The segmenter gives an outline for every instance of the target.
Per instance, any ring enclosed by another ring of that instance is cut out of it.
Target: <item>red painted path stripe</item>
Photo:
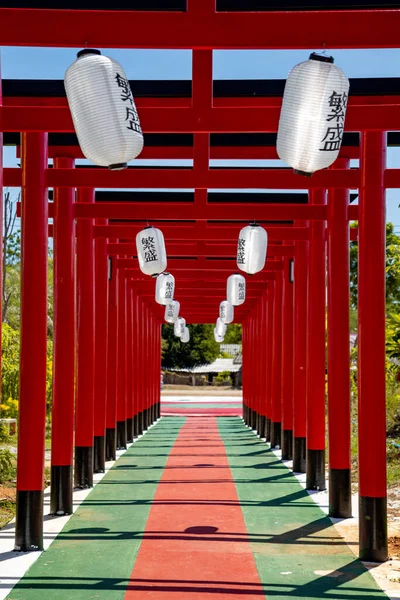
[[[143,538],[124,600],[206,600],[246,600],[258,598],[265,599],[252,553],[239,501],[222,440],[219,434],[215,417],[193,418],[188,417],[172,449],[153,501]]]

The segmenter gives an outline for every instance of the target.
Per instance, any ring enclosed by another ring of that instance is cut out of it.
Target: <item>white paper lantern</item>
[[[185,343],[189,342],[190,338],[190,334],[189,330],[187,326],[185,326],[183,333],[181,336],[181,340],[184,344]]]
[[[161,230],[149,226],[137,234],[136,239],[137,254],[141,271],[145,274],[150,275],[157,275],[165,271],[167,264],[166,252],[164,238]]]
[[[214,330],[214,338],[216,342],[221,343],[224,341],[224,336],[219,336],[217,332],[215,327]]]
[[[227,300],[234,306],[239,306],[245,302],[246,294],[246,280],[242,275],[238,274],[234,274],[229,276],[227,280]]]
[[[139,155],[143,147],[143,135],[129,82],[120,64],[111,58],[101,55],[100,50],[86,49],[78,53],[78,58],[66,71],[64,83],[69,106],[80,146],[85,157],[97,165],[114,169],[125,169],[128,162]]]
[[[183,335],[185,327],[186,327],[186,321],[183,317],[178,317],[175,322],[174,325],[174,333],[177,337],[181,337]]]
[[[349,81],[344,72],[333,64],[333,58],[325,56],[320,56],[313,53],[308,60],[295,66],[289,74],[284,91],[277,140],[277,152],[280,158],[300,174],[311,176],[313,172],[326,168],[332,164],[338,156],[342,142],[349,88]]]
[[[169,273],[165,272],[157,276],[156,283],[155,298],[156,302],[162,305],[167,305],[167,303],[173,300],[175,287],[175,280],[174,276]]]
[[[226,324],[232,323],[234,319],[234,308],[232,304],[225,300],[220,303],[220,317],[222,321]]]
[[[265,265],[267,250],[267,232],[256,223],[251,223],[240,231],[238,242],[237,257],[237,265],[239,269],[249,274],[254,274],[262,270]]]
[[[224,337],[227,330],[227,325],[220,319],[222,318],[218,318],[216,322],[216,325],[215,330],[218,336]]]
[[[165,313],[164,317],[166,322],[173,324],[175,323],[178,317],[180,308],[180,304],[178,301],[174,300],[173,301],[166,304]]]

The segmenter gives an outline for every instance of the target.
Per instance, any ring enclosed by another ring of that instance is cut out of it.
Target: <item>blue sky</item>
[[[214,51],[214,79],[257,79],[286,78],[289,71],[294,65],[308,58],[310,51]],[[67,68],[75,59],[77,50],[65,48],[33,48],[3,47],[1,51],[2,79],[62,79]],[[121,63],[130,79],[191,79],[191,51],[177,50],[134,50],[102,49],[103,53],[113,57]],[[400,49],[379,50],[345,50],[332,52],[336,64],[344,70],[349,77],[400,77]],[[395,224],[396,230],[400,232],[400,190],[387,190],[387,220]],[[233,164],[245,166],[267,166],[278,165],[278,161],[214,161],[213,164]],[[389,148],[388,153],[388,168],[400,168],[400,148]],[[17,166],[14,148],[5,148],[4,162],[5,166]],[[137,161],[143,164],[169,164],[174,161]]]

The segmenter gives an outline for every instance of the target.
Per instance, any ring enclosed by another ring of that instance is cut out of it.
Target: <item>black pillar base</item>
[[[129,418],[126,420],[127,436],[127,442],[129,443],[133,442],[134,437],[133,430],[133,418]]]
[[[282,460],[291,460],[293,457],[293,430],[287,430],[283,429],[282,432],[281,446],[282,448]]]
[[[294,437],[293,442],[293,472],[302,473],[306,473],[306,455],[307,457],[306,448],[306,437]]]
[[[348,518],[352,517],[351,490],[351,472],[350,468],[346,469],[336,469],[330,468],[329,473],[329,516],[336,518]]]
[[[325,470],[325,450],[315,450],[307,449],[306,479],[306,490],[316,490],[321,491],[326,489]]]
[[[143,419],[144,433],[149,427],[149,410],[147,407],[143,412]]]
[[[105,457],[105,461],[112,461],[116,460],[116,432],[115,428],[107,428],[106,431]]]
[[[243,419],[245,424],[247,424],[248,417],[247,416],[248,410],[247,406],[243,403],[242,411],[243,413]]]
[[[257,421],[258,413],[254,410],[252,410],[252,415],[251,428],[254,430],[256,430],[257,426]]]
[[[133,432],[134,438],[137,438],[138,434],[138,414],[135,414],[133,418]]]
[[[388,544],[387,521],[387,497],[380,498],[360,496],[359,501],[359,556],[361,560],[371,562],[385,562],[388,558]]]
[[[17,491],[16,506],[16,522],[15,545],[15,551],[19,551],[26,552],[43,550],[43,504],[44,496],[43,491]]]
[[[249,406],[248,409],[248,416],[247,423],[246,423],[248,427],[251,427],[252,419],[252,412],[253,412],[251,408]]]
[[[123,421],[117,421],[117,436],[116,443],[117,449],[126,449],[127,439],[126,425],[126,421],[125,420]]]
[[[93,487],[93,447],[80,447],[76,446],[75,448],[74,483],[74,487],[83,489]]]
[[[271,448],[273,448],[280,447],[281,443],[281,422],[275,422],[271,421]]]
[[[138,414],[138,435],[143,435],[144,429],[144,418],[143,411],[140,411]]]
[[[51,465],[51,481],[50,504],[50,513],[53,515],[68,515],[73,513],[73,469],[72,465],[64,466],[55,466]]]
[[[105,473],[105,436],[94,436],[94,444],[93,448],[94,456],[94,473]]]
[[[271,419],[267,418],[266,421],[266,426],[265,433],[266,441],[269,442],[271,441]]]
[[[258,434],[259,434],[261,438],[265,437],[266,419],[267,418],[263,415],[260,415],[259,418],[259,423]]]

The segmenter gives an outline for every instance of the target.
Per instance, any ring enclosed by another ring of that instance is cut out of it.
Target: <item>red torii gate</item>
[[[65,97],[5,96],[0,111],[3,133],[21,132],[21,169],[3,169],[3,185],[22,187],[22,281],[20,418],[16,547],[25,550],[42,547],[42,526],[47,310],[48,187],[54,187],[53,228],[55,255],[55,329],[52,482],[52,512],[70,512],[74,421],[74,355],[77,347],[75,443],[75,484],[91,486],[93,450],[95,470],[104,469],[104,458],[114,458],[116,442],[122,446],[159,417],[160,311],[149,299],[149,284],[138,271],[130,240],[148,217],[168,232],[167,247],[182,239],[193,243],[168,262],[175,275],[187,322],[214,321],[226,277],[234,271],[233,243],[242,224],[256,217],[261,221],[290,221],[282,226],[266,225],[275,246],[271,246],[266,271],[248,279],[249,300],[236,310],[236,318],[243,323],[243,376],[245,419],[274,445],[282,439],[284,457],[293,456],[295,470],[306,471],[308,489],[325,487],[325,259],[328,246],[330,515],[347,517],[350,513],[350,394],[349,371],[349,219],[359,220],[359,435],[360,557],[369,560],[387,559],[385,427],[385,188],[400,187],[400,169],[385,169],[386,132],[400,129],[400,93],[350,95],[345,131],[360,132],[360,147],[344,145],[335,166],[306,180],[286,169],[210,168],[209,158],[276,158],[275,149],[254,144],[212,145],[210,135],[276,133],[281,99],[273,95],[217,97],[213,92],[212,49],[253,48],[361,48],[398,47],[400,11],[387,9],[358,10],[327,10],[275,11],[271,2],[241,4],[239,0],[175,1],[172,12],[162,11],[158,0],[150,0],[147,11],[84,10],[52,9],[27,9],[0,3],[1,45],[92,47],[189,48],[193,50],[193,83],[189,98],[138,98],[137,105],[146,135],[193,135],[192,145],[145,145],[144,158],[193,158],[192,168],[131,168],[119,173],[95,168],[74,168],[74,159],[83,157],[76,145],[48,145],[48,134],[74,132]],[[209,202],[207,189],[309,189],[309,204]],[[95,202],[95,188],[154,188],[155,183],[161,188],[195,189],[193,202]],[[74,334],[75,241],[76,245],[77,339]],[[359,189],[359,208],[349,206],[349,189]],[[360,168],[349,170],[349,158],[360,157]],[[290,260],[295,262],[295,278],[292,286]],[[193,303],[194,290],[201,290],[200,301]],[[225,243],[220,255],[215,242],[219,239]],[[142,221],[126,225],[111,220]],[[49,169],[48,156],[55,158]]]

